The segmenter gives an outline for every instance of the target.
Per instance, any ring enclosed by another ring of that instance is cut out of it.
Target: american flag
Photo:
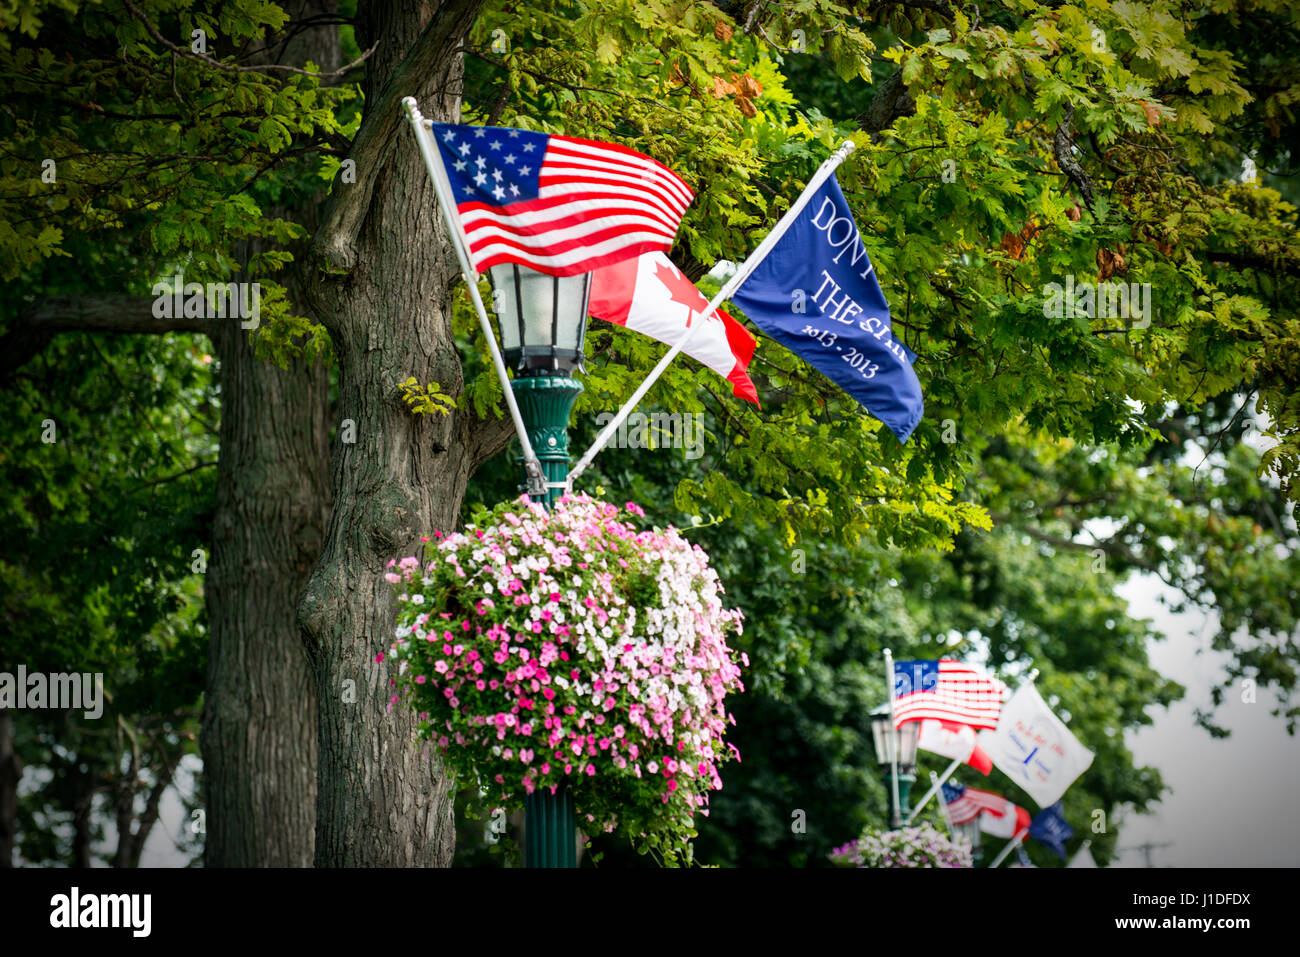
[[[1010,804],[1008,800],[992,792],[944,783],[941,789],[950,821],[955,825],[964,824],[976,819],[979,815],[987,812],[995,817],[1001,817]]]
[[[516,129],[430,123],[475,268],[481,272],[498,263],[514,262],[557,277],[583,273],[655,250],[669,251],[683,214],[695,195],[667,166],[624,146]]]
[[[896,729],[906,722],[931,718],[964,724],[974,728],[996,729],[1007,689],[1002,682],[976,667],[953,660],[896,661],[894,665],[894,712]]]

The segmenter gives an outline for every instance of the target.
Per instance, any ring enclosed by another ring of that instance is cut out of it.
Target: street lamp
[[[568,423],[573,403],[584,387],[569,374],[576,370],[581,371],[590,285],[590,273],[566,277],[552,276],[510,262],[490,267],[494,307],[500,321],[503,357],[516,373],[511,385],[544,475],[524,478],[528,493],[550,507],[563,493],[569,468]]]
[[[877,760],[885,770],[884,778],[889,792],[891,827],[896,829],[902,827],[904,818],[911,812],[908,803],[910,788],[915,780],[915,769],[917,749],[917,722],[907,722],[895,731],[890,706],[884,705],[871,714],[871,725]],[[898,803],[894,804],[893,771],[896,756],[898,771]]]
[[[500,322],[503,356],[516,374],[511,383],[528,436],[542,469],[542,476],[525,474],[525,486],[531,496],[550,508],[564,493],[569,466],[568,424],[572,406],[584,387],[569,374],[581,369],[591,274],[557,278],[514,263],[490,267],[494,307]],[[525,867],[570,868],[577,866],[577,828],[572,797],[563,784],[553,794],[541,788],[525,797]]]
[[[952,824],[953,836],[966,838],[970,843],[972,851],[972,866],[978,863],[981,853],[982,832],[980,826],[980,815],[975,818],[962,824]]]

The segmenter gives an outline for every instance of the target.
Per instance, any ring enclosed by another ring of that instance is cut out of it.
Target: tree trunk
[[[68,773],[72,787],[73,834],[70,866],[81,869],[91,868],[92,864],[93,824],[94,799],[96,792],[96,775],[90,771],[84,771],[78,766],[69,767]]]
[[[9,868],[14,866],[13,858],[16,838],[17,786],[22,774],[22,763],[16,751],[12,716],[8,709],[0,708],[0,868]]]
[[[235,319],[212,333],[220,362],[222,408],[213,555],[205,582],[210,632],[209,670],[202,731],[206,809],[206,866],[310,866],[313,860],[317,743],[315,691],[296,622],[296,608],[322,545],[329,507],[328,471],[329,387],[327,370],[319,363],[296,362],[287,371],[255,358],[248,336]],[[311,60],[327,73],[341,61],[337,24],[306,28],[283,46],[268,43],[268,59],[295,66]],[[266,209],[263,214],[293,219],[312,229],[321,196],[309,197],[299,207]],[[293,21],[336,12],[333,0],[282,3]],[[280,278],[296,311],[310,316],[297,270]],[[294,250],[301,264],[306,250]]]
[[[367,115],[352,147],[359,177],[355,186],[337,184],[314,247],[316,311],[333,336],[340,372],[340,416],[356,421],[356,444],[335,444],[331,473],[334,507],[325,547],[299,611],[318,691],[320,733],[316,852],[317,866],[449,866],[454,849],[453,788],[425,745],[415,737],[415,718],[402,707],[389,708],[389,667],[375,661],[390,645],[395,618],[391,586],[382,578],[388,559],[417,553],[421,534],[456,527],[464,489],[474,468],[508,440],[508,423],[481,422],[458,410],[447,416],[414,416],[401,401],[398,385],[409,376],[459,396],[464,381],[450,325],[450,300],[458,275],[426,171],[400,108],[401,96],[414,95],[428,118],[458,122],[462,61],[456,52],[482,0],[445,0],[436,6],[414,0],[389,0],[358,7],[358,35],[362,48],[381,41],[366,70]]]
[[[325,369],[298,364],[286,371],[256,359],[238,323],[217,337],[222,386],[221,441],[212,560],[204,583],[209,612],[210,648],[202,734],[206,812],[206,866],[311,866],[314,825],[316,731],[314,691],[295,622],[295,609],[320,547],[328,495],[324,480],[328,432],[323,413],[329,396]]]

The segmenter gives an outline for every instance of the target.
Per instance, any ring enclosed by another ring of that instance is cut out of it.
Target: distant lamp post
[[[541,475],[525,473],[525,487],[531,497],[550,507],[564,494],[569,466],[568,422],[574,402],[584,388],[570,373],[581,371],[591,274],[557,278],[514,263],[490,267],[494,306],[500,323],[503,358],[516,374],[511,383],[531,443],[542,469]],[[577,867],[577,831],[572,796],[563,785],[554,794],[542,788],[525,797],[525,867]]]
[[[884,771],[884,778],[889,795],[891,828],[901,828],[905,817],[911,812],[908,804],[910,789],[915,780],[918,722],[907,722],[895,731],[889,705],[884,705],[871,714],[871,726],[877,759]],[[898,801],[896,805],[893,799],[894,790],[892,778],[895,756],[897,756],[898,778]]]
[[[965,837],[970,843],[972,851],[972,866],[978,863],[981,856],[981,830],[978,816],[974,819],[965,823],[952,825],[953,834],[957,837]]]

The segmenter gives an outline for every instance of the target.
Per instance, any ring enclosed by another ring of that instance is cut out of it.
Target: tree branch
[[[1054,155],[1058,166],[1069,178],[1081,194],[1085,204],[1091,212],[1093,206],[1093,188],[1091,182],[1082,168],[1073,156],[1073,140],[1071,125],[1074,114],[1074,108],[1071,104],[1067,109],[1056,131],[1054,139]]]
[[[378,97],[367,104],[366,114],[353,142],[348,157],[356,162],[356,181],[345,189],[333,188],[311,248],[311,260],[327,272],[349,272],[356,266],[357,256],[354,244],[370,205],[379,172],[393,151],[399,130],[407,123],[400,102],[405,96],[423,92],[436,78],[477,14],[484,0],[444,0],[424,30],[392,73]]]
[[[462,429],[463,440],[468,446],[470,451],[471,473],[506,448],[515,434],[513,421],[509,415],[503,415],[500,419],[472,417],[467,418]]]
[[[883,81],[867,110],[857,117],[856,122],[859,128],[875,137],[898,119],[915,113],[915,103],[903,82],[901,69],[896,71]]]
[[[142,24],[153,39],[176,57],[182,57],[200,62],[212,68],[233,73],[260,73],[272,71],[279,71],[324,78],[329,78],[341,76],[364,63],[374,52],[378,45],[374,45],[353,62],[331,72],[315,72],[293,66],[272,63],[250,66],[237,66],[223,62],[208,54],[195,53],[188,48],[173,43],[165,38],[145,15],[128,0],[123,0],[124,8]],[[175,91],[173,77],[173,93]]]
[[[1221,251],[1204,251],[1196,254],[1211,262],[1216,262],[1244,268],[1251,268],[1271,273],[1280,273],[1293,276],[1300,275],[1300,264],[1294,257],[1286,258],[1280,255],[1274,260],[1265,256],[1248,253]]]
[[[9,378],[46,347],[56,333],[74,331],[99,331],[135,334],[160,334],[172,332],[193,332],[211,334],[213,325],[209,319],[180,316],[170,318],[154,316],[152,307],[154,300],[147,296],[124,294],[85,294],[74,296],[51,296],[39,301],[19,318],[10,331],[0,337],[0,383],[7,382]]]

